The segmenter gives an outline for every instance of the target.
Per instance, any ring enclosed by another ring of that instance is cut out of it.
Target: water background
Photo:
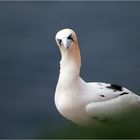
[[[139,76],[140,70],[140,2],[68,2],[64,1],[58,2],[1,2],[0,3],[0,86],[0,138],[41,138],[41,135],[43,138],[58,137],[54,135],[61,130],[66,130],[71,126],[77,129],[77,126],[66,120],[57,112],[54,103],[54,94],[59,72],[60,53],[54,40],[56,32],[64,28],[70,28],[75,30],[77,34],[82,58],[81,77],[87,81],[96,81],[114,83],[124,86],[140,95],[140,80]]]

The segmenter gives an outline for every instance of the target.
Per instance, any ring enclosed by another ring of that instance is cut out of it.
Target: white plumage
[[[63,29],[56,34],[56,42],[61,52],[60,71],[59,79],[57,85],[55,93],[55,103],[57,108],[61,115],[70,120],[82,126],[88,127],[91,126],[102,125],[102,124],[118,122],[123,119],[126,120],[131,118],[134,114],[136,115],[140,110],[140,97],[127,89],[123,87],[117,85],[97,82],[88,83],[83,80],[79,75],[80,71],[81,61],[80,52],[76,35],[74,31],[70,29]]]

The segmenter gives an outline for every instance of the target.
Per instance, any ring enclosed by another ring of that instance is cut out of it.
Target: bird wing
[[[90,102],[86,105],[86,110],[87,114],[95,120],[102,122],[113,122],[117,120],[123,119],[127,119],[128,118],[134,114],[136,114],[140,112],[140,97],[136,95],[127,89],[120,86],[115,85],[111,84],[100,83],[100,85],[96,83],[96,87],[95,85],[95,83],[91,85],[95,87],[97,92],[95,93],[96,95],[96,101],[94,100]],[[102,88],[102,90],[98,90]],[[99,97],[100,95],[100,99]]]

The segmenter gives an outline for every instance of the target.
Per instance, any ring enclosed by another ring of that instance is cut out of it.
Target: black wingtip
[[[130,93],[124,92],[120,94],[120,96],[125,95]]]
[[[111,89],[113,90],[116,91],[122,91],[122,86],[121,86],[114,84],[110,84],[110,86],[105,87]]]

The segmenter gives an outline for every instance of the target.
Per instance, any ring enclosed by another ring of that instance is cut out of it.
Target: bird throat
[[[78,47],[74,47],[67,50],[68,51],[64,51],[62,52],[61,50],[61,54],[60,69],[60,74],[65,72],[66,74],[66,72],[70,74],[69,75],[73,74],[77,74],[79,76],[81,64],[81,59],[80,52]]]

